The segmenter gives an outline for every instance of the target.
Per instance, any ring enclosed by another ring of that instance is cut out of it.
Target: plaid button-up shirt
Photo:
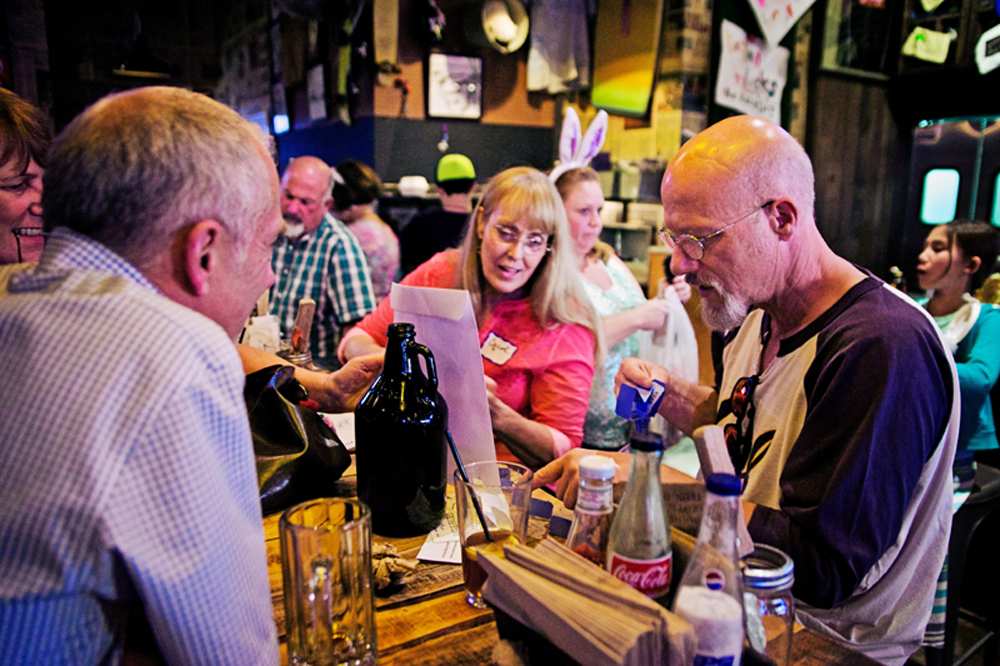
[[[343,223],[328,214],[314,232],[295,240],[281,239],[272,252],[272,264],[277,280],[271,291],[271,314],[277,315],[283,335],[287,340],[294,325],[299,302],[302,298],[311,297],[316,303],[316,315],[310,337],[310,346],[315,362],[331,368],[337,367],[336,352],[342,328],[361,319],[375,308],[376,301],[365,256],[356,238]]]

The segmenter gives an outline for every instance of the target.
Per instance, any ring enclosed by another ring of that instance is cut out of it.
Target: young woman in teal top
[[[954,469],[959,488],[971,487],[975,474],[973,456],[975,451],[998,448],[998,443],[990,394],[1000,374],[1000,308],[980,302],[970,295],[982,282],[996,261],[998,250],[998,232],[996,228],[982,222],[956,221],[950,224],[937,226],[928,235],[917,261],[917,274],[920,287],[928,292],[924,306],[935,319],[954,355],[961,392],[961,425]]]

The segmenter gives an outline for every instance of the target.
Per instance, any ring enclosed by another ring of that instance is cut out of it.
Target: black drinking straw
[[[456,444],[449,429],[446,433],[447,440],[458,471],[461,478],[469,487],[470,496],[476,513],[484,532],[487,541],[492,542],[493,538],[489,531],[482,508],[465,469]]]

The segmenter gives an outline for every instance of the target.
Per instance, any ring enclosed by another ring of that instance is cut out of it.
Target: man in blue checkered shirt
[[[305,156],[290,161],[282,179],[281,209],[286,225],[284,238],[274,246],[272,262],[277,281],[272,290],[271,311],[279,320],[283,336],[288,337],[293,327],[300,299],[308,297],[316,302],[316,318],[310,337],[310,346],[314,360],[318,365],[332,369],[338,367],[336,351],[342,333],[374,309],[376,302],[366,259],[358,241],[344,224],[328,213],[332,204],[332,187],[337,173],[317,157]]]
[[[231,110],[201,95],[178,88],[144,88],[103,98],[70,123],[50,148],[42,201],[49,238],[38,265],[13,274],[0,293],[0,629],[0,664],[119,664],[130,646],[177,664],[277,664],[278,658],[252,443],[243,396],[244,374],[233,342],[259,295],[275,281],[270,266],[271,247],[282,229],[277,175],[261,133]]]

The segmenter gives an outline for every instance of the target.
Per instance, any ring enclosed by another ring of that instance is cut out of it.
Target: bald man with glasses
[[[806,152],[783,129],[764,119],[740,115],[715,124],[686,143],[671,162],[660,187],[664,210],[663,240],[673,248],[671,271],[684,275],[700,294],[703,320],[724,339],[716,386],[693,385],[639,359],[626,359],[616,380],[646,387],[657,378],[668,387],[659,413],[686,432],[714,423],[723,428],[730,457],[744,484],[744,509],[752,539],[784,550],[794,561],[798,617],[803,623],[884,663],[901,664],[918,648],[930,613],[937,577],[948,546],[952,492],[951,465],[957,436],[959,406],[955,368],[932,320],[913,303],[866,271],[833,253],[820,234],[814,219],[813,170]],[[572,503],[579,457],[572,453],[537,472],[538,483],[557,482]],[[627,474],[628,456],[621,458],[621,475]]]

